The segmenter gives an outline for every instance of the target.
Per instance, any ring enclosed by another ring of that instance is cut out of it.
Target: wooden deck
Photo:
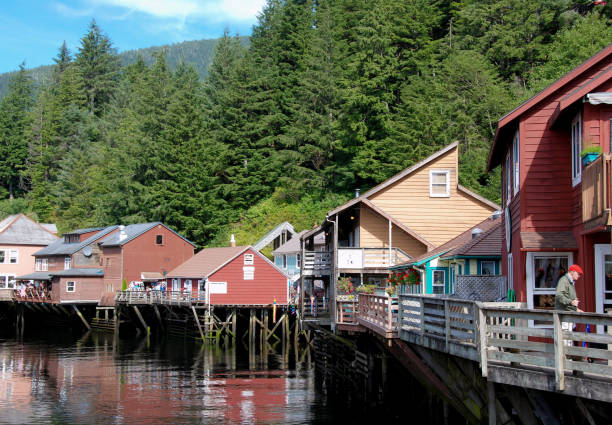
[[[478,362],[483,376],[492,382],[554,392],[608,402],[612,402],[612,315],[528,309],[522,308],[520,303],[484,303],[445,296],[402,294],[398,297],[359,295],[357,302],[338,301],[336,323],[339,330],[350,329],[356,324],[389,340],[397,338],[412,344]],[[565,331],[563,323],[569,323]],[[603,332],[605,326],[610,334]]]

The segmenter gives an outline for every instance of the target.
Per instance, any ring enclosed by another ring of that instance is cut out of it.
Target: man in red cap
[[[578,308],[579,300],[576,295],[575,283],[583,273],[582,268],[578,265],[574,264],[569,267],[568,273],[561,277],[558,282],[557,285],[555,297],[555,310],[574,311],[582,312],[582,310]]]

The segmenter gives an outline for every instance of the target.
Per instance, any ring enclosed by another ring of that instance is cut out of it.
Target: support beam
[[[204,333],[203,333],[197,313],[193,305],[191,308],[193,312],[196,323],[200,334],[200,336],[203,342],[205,341]],[[211,320],[210,317],[209,320]]]
[[[159,310],[157,305],[153,304],[154,311],[161,327],[163,328],[164,326],[162,318]]]
[[[72,306],[74,310],[77,315],[81,320],[84,324],[88,330],[91,330],[91,326],[89,324],[85,319],[81,312],[79,311],[78,307],[74,304],[72,304]]]
[[[138,306],[134,305],[132,306],[138,318],[143,326],[144,330],[146,331],[147,335],[150,334],[150,329],[144,320],[144,319],[139,310]]]
[[[487,379],[487,387],[488,417],[488,421],[489,425],[496,425],[496,405],[495,384]]]

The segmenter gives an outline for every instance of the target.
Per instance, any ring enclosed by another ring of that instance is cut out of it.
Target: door
[[[610,244],[595,244],[595,268],[596,312],[599,313],[604,313],[608,310],[612,313],[612,249]],[[604,332],[603,326],[599,325],[596,329],[599,334]]]

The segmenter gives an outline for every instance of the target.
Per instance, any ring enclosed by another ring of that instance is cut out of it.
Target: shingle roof
[[[272,252],[273,255],[277,255],[297,253],[301,252],[300,243],[300,238],[309,231],[304,230],[296,235],[291,239]],[[314,237],[314,245],[323,245],[325,242],[325,236],[322,232]]]
[[[458,247],[444,254],[443,257],[448,258],[459,256],[501,256],[502,237],[501,224],[501,220],[497,218],[493,227],[488,230],[483,232],[481,235]]]
[[[189,259],[167,274],[166,278],[178,278],[182,277],[189,278],[205,278],[220,267],[251,247],[247,246],[238,246],[236,247],[207,248],[202,250],[197,254]]]
[[[50,276],[69,276],[90,277],[103,277],[104,273],[102,269],[96,268],[75,268],[73,269],[63,270],[59,271],[49,272]]]
[[[578,249],[577,241],[572,232],[521,232],[522,249],[564,249],[571,250]]]
[[[47,272],[35,272],[20,276],[16,277],[17,280],[49,280],[51,279],[51,275]]]
[[[127,236],[124,239],[120,240],[120,236],[121,232],[116,232],[110,235],[101,241],[100,245],[104,247],[121,246],[127,243],[148,231],[159,225],[163,226],[181,238],[195,247],[196,245],[191,242],[167,226],[160,222],[154,222],[150,223],[145,223],[133,224],[126,226],[123,230]]]
[[[101,238],[118,228],[118,226],[109,226],[99,231],[82,242],[74,243],[64,243],[63,239],[58,240],[33,254],[36,256],[61,255],[71,255]]]
[[[0,222],[0,244],[30,245],[37,245],[46,246],[58,240],[58,237],[42,226],[38,223],[23,214],[16,214],[6,218]]]
[[[100,231],[106,228],[104,227],[95,227],[91,228],[88,228],[78,229],[68,232],[65,233],[67,234],[82,234],[87,233]]]

